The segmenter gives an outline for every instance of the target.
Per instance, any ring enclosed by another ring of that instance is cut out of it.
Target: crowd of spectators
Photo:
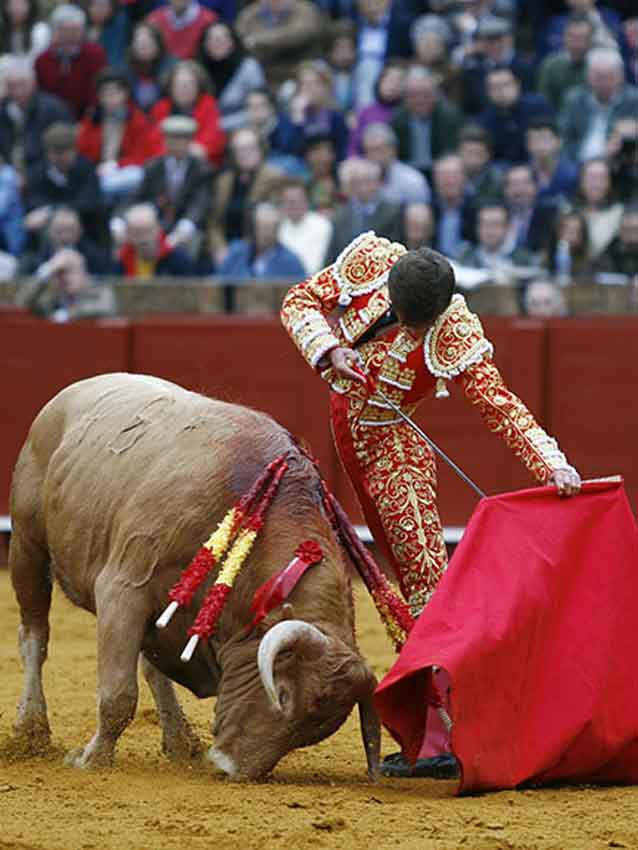
[[[561,286],[585,280],[638,282],[638,10],[634,0],[295,0],[83,0],[74,4],[47,0],[5,0],[0,10],[0,277],[28,278],[18,298],[58,316],[82,315],[80,301],[105,309],[109,298],[99,298],[99,276],[217,278],[229,281],[301,279],[335,259],[352,238],[368,229],[412,247],[430,244],[454,260],[460,287],[485,282],[516,287],[521,307],[535,313],[564,314]]]

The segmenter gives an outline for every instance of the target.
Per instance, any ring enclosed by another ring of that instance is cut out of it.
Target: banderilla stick
[[[387,403],[414,431],[420,438],[426,442],[429,447],[453,469],[457,474],[464,481],[482,498],[486,497],[485,492],[480,489],[440,447],[396,404],[376,385],[374,389],[377,395]],[[369,386],[371,385],[371,380],[361,368],[354,367],[355,371],[359,372],[365,379]]]

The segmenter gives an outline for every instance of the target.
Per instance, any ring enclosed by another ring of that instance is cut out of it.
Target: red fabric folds
[[[535,488],[481,500],[435,594],[413,629],[395,665],[380,684],[374,698],[382,721],[413,761],[422,746],[426,730],[432,664],[446,669],[451,681],[452,747],[462,766],[461,793],[563,781],[577,783],[638,783],[638,678],[634,669],[638,638],[638,530],[621,482],[585,483],[581,496],[561,500],[553,487]]]

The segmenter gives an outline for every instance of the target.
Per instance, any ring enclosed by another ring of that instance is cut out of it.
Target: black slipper
[[[387,756],[383,761],[380,767],[381,775],[394,778],[420,778],[453,779],[459,777],[459,765],[455,757],[450,753],[446,753],[429,758],[417,759],[415,765],[411,766],[402,753],[398,752]]]

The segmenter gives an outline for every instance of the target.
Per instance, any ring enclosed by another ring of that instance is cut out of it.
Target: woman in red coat
[[[172,114],[186,115],[194,119],[198,125],[190,150],[192,154],[206,159],[214,165],[219,166],[223,158],[226,144],[226,135],[221,127],[219,110],[215,98],[207,92],[208,84],[207,77],[200,65],[190,60],[184,60],[175,65],[168,79],[167,88],[167,96],[158,102],[151,111],[151,117],[158,125],[165,118]]]
[[[118,200],[135,189],[142,179],[143,167],[147,161],[163,152],[163,141],[159,130],[134,104],[130,96],[130,86],[125,74],[110,68],[101,73],[97,81],[97,106],[89,109],[79,126],[77,147],[80,153],[95,164],[103,190],[109,201]]]

